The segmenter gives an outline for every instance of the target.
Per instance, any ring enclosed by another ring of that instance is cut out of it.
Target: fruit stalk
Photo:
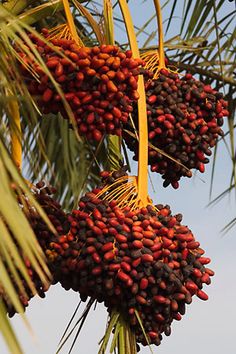
[[[63,4],[67,20],[71,35],[75,42],[80,46],[81,46],[81,40],[80,42],[79,38],[74,22],[72,14],[70,10],[69,0],[63,0]]]
[[[106,44],[110,44],[113,45],[115,44],[114,37],[114,30],[113,13],[112,4],[111,0],[104,0],[104,8],[103,12],[104,18],[105,32]]]
[[[138,196],[140,207],[145,206],[148,204],[148,146],[148,130],[146,112],[146,97],[145,92],[144,81],[143,76],[139,76],[138,83],[138,90],[140,97],[138,101],[138,106],[139,140],[139,149],[138,172]],[[122,12],[127,32],[129,39],[131,49],[134,57],[139,59],[140,57],[138,46],[131,15],[127,4],[125,0],[119,0],[120,7]]]
[[[121,138],[118,136],[113,135],[109,134],[107,138],[108,160],[108,167],[110,171],[112,171],[119,170],[120,166],[119,162],[122,161],[121,146]],[[105,32],[106,44],[115,45],[114,32],[113,12],[111,0],[104,0],[103,5],[104,9],[103,12],[104,18]]]
[[[12,119],[10,123],[11,146],[11,152],[12,158],[19,170],[21,171],[22,167],[22,153],[21,134],[21,130],[20,115],[18,103],[15,99],[12,99],[8,104],[8,109]]]
[[[164,45],[164,36],[163,32],[162,15],[160,1],[161,0],[154,0],[154,4],[156,9],[157,17],[158,31],[159,47],[158,45],[159,61],[159,70],[163,69],[161,68],[166,68],[165,62]]]

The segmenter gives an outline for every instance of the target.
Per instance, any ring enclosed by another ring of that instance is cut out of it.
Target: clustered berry
[[[171,331],[170,327],[173,320],[180,320],[185,311],[186,304],[191,304],[194,294],[203,300],[207,300],[207,295],[202,289],[204,284],[210,284],[213,271],[205,267],[211,260],[203,256],[204,252],[188,227],[181,224],[182,217],[180,214],[173,216],[169,206],[157,205],[156,208],[152,205],[133,211],[128,207],[121,209],[117,206],[116,200],[109,202],[100,198],[101,189],[97,188],[87,193],[80,200],[78,210],[73,210],[69,218],[71,226],[68,235],[72,235],[73,241],[69,242],[65,237],[66,250],[61,257],[60,274],[58,273],[56,278],[66,290],[72,289],[80,293],[81,298],[84,302],[88,297],[104,303],[110,313],[114,309],[118,308],[129,322],[136,335],[137,343],[147,344],[146,340],[136,316],[135,309],[138,313],[151,343],[159,345],[162,338],[162,332],[169,336]]]
[[[222,129],[220,128],[223,124],[223,118],[229,115],[227,108],[228,104],[223,98],[223,94],[213,89],[210,85],[206,85],[200,81],[196,80],[189,73],[182,77],[165,69],[162,69],[158,78],[152,81],[152,72],[145,71],[146,85],[146,95],[148,126],[148,133],[149,143],[175,159],[178,163],[156,150],[149,146],[148,159],[152,171],[161,174],[164,181],[163,186],[167,187],[170,183],[174,188],[178,188],[180,178],[183,176],[192,177],[191,169],[196,169],[203,173],[205,170],[205,164],[209,162],[209,157],[212,153],[211,148],[214,147],[219,136],[223,135]],[[138,161],[138,141],[127,133],[124,133],[124,138],[130,150],[135,153],[134,159]],[[133,123],[138,131],[138,124],[137,107],[132,113]],[[125,128],[134,133],[134,127],[129,121]]]
[[[34,191],[34,195],[37,201],[40,205],[46,214],[48,218],[54,227],[56,232],[56,234],[53,233],[45,223],[39,214],[34,212],[33,210],[29,210],[33,213],[29,213],[28,218],[36,236],[39,243],[46,255],[48,261],[49,267],[52,273],[56,272],[58,268],[57,263],[64,251],[64,247],[60,247],[60,238],[67,234],[70,228],[70,224],[68,220],[69,215],[65,213],[62,209],[61,205],[52,196],[56,193],[56,189],[54,187],[48,186],[42,181],[37,183]]]
[[[42,58],[53,77],[60,86],[66,100],[72,110],[79,134],[84,135],[90,140],[100,141],[105,133],[110,134],[121,135],[122,124],[127,122],[129,114],[133,109],[132,104],[138,100],[137,83],[140,67],[144,62],[140,59],[134,59],[130,50],[123,52],[116,46],[112,45],[103,45],[90,48],[86,47],[79,47],[73,40],[63,39],[50,39],[51,47],[43,41],[31,34],[29,36]],[[23,62],[21,66],[22,73],[28,86],[29,92],[37,98],[38,105],[44,114],[60,112],[64,118],[68,119],[68,115],[65,109],[62,99],[42,67],[33,62],[31,58],[19,50],[19,54],[22,58]],[[40,78],[35,79],[28,67],[32,67]],[[48,30],[44,28],[43,32],[44,38],[49,38]]]

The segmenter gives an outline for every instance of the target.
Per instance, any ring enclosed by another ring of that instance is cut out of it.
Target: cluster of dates
[[[205,164],[209,162],[208,158],[212,153],[211,149],[216,145],[218,137],[224,135],[221,127],[223,124],[223,118],[229,115],[227,108],[228,102],[223,99],[223,94],[213,89],[210,85],[206,85],[200,81],[196,80],[189,73],[182,77],[165,69],[162,69],[158,78],[152,81],[152,72],[145,71],[146,83],[146,94],[148,129],[148,139],[150,144],[148,154],[148,160],[151,167],[151,171],[161,174],[164,181],[163,185],[166,187],[170,184],[175,188],[179,187],[179,181],[182,176],[192,177],[191,169],[196,169],[203,173],[205,170]],[[127,133],[124,133],[124,138],[129,148],[135,153],[134,159],[138,161],[138,141]],[[136,107],[132,114],[132,118],[137,131],[138,129],[138,116]],[[128,123],[125,128],[134,133],[133,123]],[[164,154],[159,151],[155,150],[155,147],[162,150]],[[175,159],[174,160],[165,155],[166,154]]]
[[[104,303],[110,313],[113,309],[118,308],[129,322],[136,335],[137,343],[147,344],[135,312],[137,311],[142,321],[145,330],[149,337],[151,343],[159,345],[162,338],[162,333],[169,335],[171,331],[170,327],[173,320],[180,320],[185,311],[186,304],[190,304],[194,295],[203,300],[207,300],[207,295],[202,289],[204,284],[210,284],[213,271],[206,267],[210,259],[203,256],[204,252],[188,227],[181,224],[182,217],[180,214],[173,216],[169,206],[159,205],[155,206],[151,205],[137,210],[131,210],[129,206],[122,209],[117,206],[116,200],[109,202],[100,197],[101,189],[97,188],[87,193],[80,200],[78,210],[73,210],[68,219],[71,226],[69,233],[60,237],[58,245],[65,250],[61,255],[60,270],[55,277],[55,281],[59,281],[66,290],[72,289],[79,293],[83,301],[90,297]]]
[[[51,45],[47,45],[44,41],[31,34],[28,36],[34,44],[55,81],[59,84],[64,96],[72,111],[79,134],[84,135],[90,140],[100,141],[105,133],[110,134],[121,135],[121,131],[122,125],[128,121],[129,114],[133,109],[132,104],[138,100],[139,96],[137,90],[137,82],[141,67],[144,62],[140,59],[134,59],[130,50],[123,52],[116,46],[112,45],[104,45],[92,47],[79,47],[73,40],[63,39],[54,39],[50,40]],[[34,63],[30,57],[18,49],[22,60],[21,67],[22,74],[27,84],[30,93],[37,98],[37,104],[44,114],[60,112],[64,118],[68,119],[68,114],[65,108],[62,97],[55,88],[43,66]],[[44,29],[43,34],[47,39],[49,35],[48,29]],[[34,73],[39,76],[36,80]],[[32,66],[32,71],[28,70]]]

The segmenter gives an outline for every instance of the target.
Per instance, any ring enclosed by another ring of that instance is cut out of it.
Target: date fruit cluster
[[[118,206],[115,199],[110,202],[100,198],[101,189],[97,188],[85,194],[80,200],[78,210],[73,210],[69,218],[71,227],[68,234],[74,239],[70,243],[65,236],[65,246],[66,250],[61,257],[60,274],[58,273],[56,278],[66,290],[72,289],[80,294],[81,298],[84,302],[89,297],[105,304],[109,312],[118,307],[129,322],[136,335],[137,342],[147,345],[147,343],[137,318],[138,313],[151,343],[159,345],[163,334],[170,335],[172,321],[181,319],[185,312],[186,305],[192,303],[192,297],[196,296],[203,300],[207,300],[208,296],[202,289],[205,284],[210,284],[213,271],[206,267],[210,259],[203,256],[204,252],[188,227],[181,224],[182,217],[180,214],[173,216],[168,205],[149,206],[132,211],[128,206],[122,209]]]
[[[92,47],[79,47],[73,40],[63,39],[50,39],[50,45],[30,33],[29,37],[34,44],[47,68],[55,81],[58,83],[66,101],[70,105],[79,134],[86,136],[90,140],[100,141],[105,133],[117,135],[121,135],[122,124],[127,122],[129,114],[133,109],[132,104],[138,100],[139,96],[137,89],[137,81],[143,61],[132,57],[132,52],[129,50],[122,52],[117,46],[111,45],[104,45]],[[35,63],[29,56],[19,49],[19,54],[21,57],[21,67],[22,73],[30,93],[37,98],[37,103],[43,114],[60,112],[64,118],[68,119],[68,114],[66,110],[61,96],[52,83],[48,74],[43,66]],[[47,29],[43,29],[43,34],[45,38],[49,38],[49,33]],[[36,79],[34,73],[39,76]]]
[[[182,78],[177,74],[170,72],[166,69],[162,69],[158,79],[152,80],[152,72],[145,71],[146,83],[146,95],[148,126],[148,138],[150,144],[148,154],[149,165],[151,166],[151,171],[161,174],[164,181],[163,185],[166,187],[171,184],[175,188],[179,188],[179,181],[182,176],[191,177],[193,169],[200,171],[202,174],[205,170],[205,164],[209,162],[209,157],[212,153],[211,149],[216,145],[218,137],[223,135],[222,127],[224,118],[229,115],[227,108],[228,104],[223,98],[223,94],[213,89],[210,85],[206,85],[200,81],[194,79],[192,75],[188,73]],[[124,133],[124,138],[130,150],[134,152],[134,159],[138,161],[138,141],[127,133]],[[136,108],[132,114],[133,122],[138,131],[138,117]],[[134,133],[134,129],[132,124],[128,123],[125,128]],[[155,147],[162,150],[164,155],[159,151],[155,150]],[[170,158],[164,154],[167,154],[176,160]]]

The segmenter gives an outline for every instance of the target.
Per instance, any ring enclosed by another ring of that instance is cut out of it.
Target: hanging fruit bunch
[[[39,52],[49,72],[44,67],[35,64],[29,56],[19,49],[19,54],[21,58],[21,66],[22,74],[28,87],[30,93],[37,98],[37,104],[43,114],[52,113],[57,114],[59,111],[65,119],[68,119],[68,114],[65,108],[62,95],[56,89],[50,80],[49,73],[51,74],[54,80],[58,83],[66,101],[69,105],[72,111],[75,123],[78,129],[79,134],[86,136],[90,140],[100,141],[105,134],[121,135],[122,124],[127,122],[129,113],[133,110],[132,104],[138,101],[137,82],[143,60],[133,58],[130,50],[123,52],[116,45],[102,45],[89,48],[83,46],[72,39],[59,39],[50,37],[50,33],[47,29],[43,29],[42,33],[45,38],[49,40],[49,44],[30,33],[29,37]]]
[[[40,245],[44,251],[46,256],[48,265],[50,270],[53,274],[60,270],[58,263],[60,256],[64,251],[64,249],[61,245],[61,235],[65,234],[66,235],[70,226],[66,215],[62,210],[60,204],[53,199],[52,196],[56,190],[52,187],[46,186],[44,182],[38,182],[32,191],[37,201],[44,211],[51,222],[55,229],[55,233],[51,230],[49,228],[34,208],[29,205],[27,199],[22,195],[19,199],[19,205],[23,210],[35,234]],[[45,286],[40,279],[38,275],[34,270],[29,259],[25,258],[24,254],[22,249],[21,253],[27,268],[28,275],[29,275],[39,296],[43,298],[45,297],[45,292],[49,289],[49,285]],[[10,272],[16,290],[23,307],[25,309],[28,305],[30,300],[35,294],[32,289],[30,289],[26,281],[22,279],[20,272],[19,270],[17,275],[21,278],[22,288],[19,287],[14,277]],[[0,292],[1,297],[4,301],[9,317],[12,317],[16,312],[14,307],[7,297],[3,289]],[[59,243],[54,243],[57,239]]]
[[[71,225],[70,233],[74,240],[69,245],[66,254],[62,255],[60,279],[58,279],[66,290],[72,289],[79,292],[83,302],[89,297],[105,304],[110,315],[115,308],[120,311],[135,333],[137,343],[148,344],[140,325],[137,316],[141,318],[146,333],[151,343],[159,345],[163,334],[170,335],[171,331],[170,326],[173,320],[180,320],[185,311],[186,304],[191,304],[194,294],[203,300],[208,300],[207,294],[202,290],[204,284],[210,284],[210,278],[214,273],[210,269],[205,267],[211,260],[203,256],[204,252],[188,227],[181,224],[182,215],[172,215],[169,206],[159,205],[155,206],[151,204],[141,208],[136,208],[133,201],[136,196],[133,183],[129,182],[129,177],[122,171],[101,174],[114,182],[93,190],[80,199],[78,210],[73,210],[69,218]]]
[[[227,109],[228,103],[223,99],[223,95],[215,90],[209,85],[205,85],[201,82],[193,78],[191,74],[187,74],[182,78],[177,74],[171,72],[167,69],[160,69],[158,78],[150,80],[151,73],[149,73],[146,83],[146,96],[147,106],[148,128],[149,132],[148,136],[150,145],[149,150],[149,163],[151,167],[151,171],[161,174],[164,181],[163,186],[166,187],[170,184],[175,188],[179,187],[179,181],[182,176],[192,177],[192,169],[199,170],[202,174],[205,170],[205,164],[209,162],[209,157],[212,153],[212,149],[216,144],[219,136],[223,136],[223,132],[221,128],[223,124],[223,117],[227,117],[229,113]],[[128,133],[124,133],[124,138],[131,151],[135,152],[134,159],[138,161],[138,144],[136,139]],[[135,108],[132,117],[136,130],[138,129],[137,112]],[[134,132],[132,124],[130,122],[125,128]]]
[[[158,9],[159,13],[159,56],[155,51],[144,53],[143,58],[146,62],[145,83],[147,110],[149,147],[148,158],[149,164],[152,172],[156,172],[160,174],[164,180],[163,184],[164,188],[171,184],[173,188],[178,188],[180,178],[184,176],[191,177],[194,169],[203,173],[212,153],[212,149],[216,144],[219,136],[223,136],[223,132],[221,128],[225,117],[229,115],[227,108],[229,103],[223,99],[223,94],[214,89],[210,86],[196,79],[189,72],[182,77],[169,68],[164,57],[161,13]],[[138,144],[137,140],[134,136],[135,130],[138,132],[137,106],[132,113],[132,123],[129,121],[125,128],[129,131],[124,133],[124,138],[130,150],[134,152],[134,159],[138,161]],[[128,134],[131,131],[132,135]]]

